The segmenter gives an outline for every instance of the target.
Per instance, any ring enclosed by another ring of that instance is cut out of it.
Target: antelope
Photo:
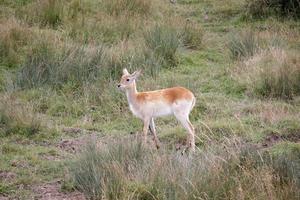
[[[141,74],[141,70],[136,71],[130,74],[125,67],[119,85],[118,83],[118,88],[125,91],[130,109],[132,113],[143,121],[143,143],[146,144],[147,138],[147,134],[148,128],[152,133],[154,137],[153,139],[157,148],[161,147],[160,146],[155,127],[154,119],[158,117],[170,115],[174,115],[177,119],[188,132],[187,142],[189,148],[191,148],[191,151],[195,151],[195,133],[194,128],[189,119],[189,115],[195,104],[196,99],[193,93],[187,89],[183,87],[175,87],[158,90],[142,92],[138,92],[136,88],[136,80]]]

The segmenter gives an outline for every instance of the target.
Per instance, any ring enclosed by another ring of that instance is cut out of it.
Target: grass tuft
[[[15,68],[22,62],[22,58],[23,57],[19,56],[25,46],[29,44],[32,38],[31,36],[32,32],[25,26],[23,26],[14,19],[4,23],[0,23],[0,30],[1,28],[0,35],[0,67],[2,66],[6,68]]]
[[[256,39],[254,32],[252,31],[247,30],[247,31],[237,34],[232,34],[228,45],[229,50],[231,54],[232,59],[240,59],[246,57],[250,57],[254,55],[258,50],[259,49],[257,37]]]
[[[164,66],[168,67],[172,67],[177,66],[178,63],[177,52],[179,45],[179,38],[178,38],[176,30],[170,27],[161,25],[155,25],[153,28],[145,32],[144,36],[145,40],[146,47],[153,51],[157,59],[161,59],[163,63]]]
[[[287,51],[280,49],[276,48],[272,48],[269,50],[263,51],[257,54],[253,57],[243,62],[238,70],[239,72],[238,78],[241,82],[246,84],[250,92],[256,95],[268,98],[270,97],[274,98],[291,99],[296,96],[300,94],[300,62],[297,56],[294,52]]]
[[[28,88],[39,87],[45,85],[50,85],[55,87],[59,87],[66,83],[74,85],[81,85],[86,82],[90,82],[95,81],[96,78],[100,76],[101,72],[105,71],[102,67],[104,56],[104,51],[102,47],[100,47],[90,50],[83,47],[80,48],[76,47],[63,47],[57,50],[52,44],[45,42],[40,42],[34,47],[27,57],[27,58],[17,75],[16,80],[17,86],[21,88]]]
[[[187,48],[196,49],[200,49],[202,46],[203,30],[201,26],[200,26],[196,23],[192,21],[188,20],[185,24],[183,29],[181,38],[182,38],[183,45],[187,47]]]
[[[237,196],[245,198],[256,198],[259,192],[261,198],[267,198],[271,193],[274,198],[285,199],[293,198],[298,192],[296,183],[297,175],[296,167],[300,167],[300,163],[295,163],[291,168],[295,171],[291,171],[285,167],[286,162],[281,162],[279,157],[272,157],[268,152],[262,153],[257,151],[254,147],[243,145],[237,139],[228,139],[232,142],[225,142],[220,145],[211,145],[201,153],[200,152],[189,157],[163,150],[159,152],[144,148],[141,144],[134,141],[124,140],[116,143],[114,142],[104,146],[90,145],[85,150],[70,166],[70,171],[74,181],[75,187],[84,193],[89,199],[100,199],[104,197],[106,199],[180,199],[184,200],[195,199],[216,199],[233,198]],[[283,185],[280,180],[287,176]]]
[[[56,28],[60,25],[62,24],[64,15],[63,12],[63,1],[59,0],[39,0],[32,2],[32,3],[20,8],[17,13],[17,15],[20,19],[24,19],[27,23],[32,24],[37,24],[44,27],[44,26],[48,26],[52,28]]]
[[[23,135],[28,137],[33,136],[39,133],[41,129],[41,122],[38,117],[34,114],[33,109],[31,106],[27,105],[23,105],[17,102],[15,102],[7,97],[3,97],[1,98],[0,109],[0,134],[9,135],[16,134]]]

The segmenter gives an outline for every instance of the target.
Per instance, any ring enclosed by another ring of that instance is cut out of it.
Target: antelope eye
[[[125,80],[128,82],[131,80],[129,79]]]

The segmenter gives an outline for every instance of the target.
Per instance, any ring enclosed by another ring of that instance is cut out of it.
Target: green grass
[[[240,59],[244,57],[251,57],[257,52],[259,47],[258,44],[257,38],[255,36],[254,32],[251,31],[247,31],[239,35],[235,35],[231,36],[230,41],[228,45],[229,49],[231,53],[231,57],[234,59]]]
[[[162,65],[169,66],[176,66],[178,63],[177,54],[177,50],[179,46],[179,39],[176,33],[176,30],[172,28],[166,26],[156,25],[154,28],[146,32],[144,38],[145,36],[145,42],[147,47],[155,53],[156,59],[161,60],[162,60]]]
[[[30,185],[34,185],[42,181],[46,182],[62,176],[63,172],[61,169],[62,163],[58,161],[48,160],[44,158],[52,156],[58,155],[58,152],[51,147],[47,147],[43,146],[28,144],[25,143],[26,140],[20,140],[24,143],[21,145],[16,143],[16,139],[12,139],[8,138],[2,138],[0,145],[0,157],[3,162],[0,163],[1,172],[9,172],[15,175],[7,180],[4,179],[0,180],[0,194],[5,196],[9,196],[13,198],[20,198],[25,199],[32,195]],[[23,189],[19,189],[21,186]],[[25,185],[28,187],[23,187]]]

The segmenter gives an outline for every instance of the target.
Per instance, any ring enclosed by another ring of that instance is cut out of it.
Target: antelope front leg
[[[147,132],[149,127],[150,121],[150,119],[144,119],[143,122],[144,123],[143,130],[143,142],[146,146],[147,142]]]
[[[152,117],[150,121],[150,126],[149,127],[151,132],[152,132],[155,144],[157,149],[161,148],[160,147],[159,141],[157,136],[155,126],[154,120]]]

